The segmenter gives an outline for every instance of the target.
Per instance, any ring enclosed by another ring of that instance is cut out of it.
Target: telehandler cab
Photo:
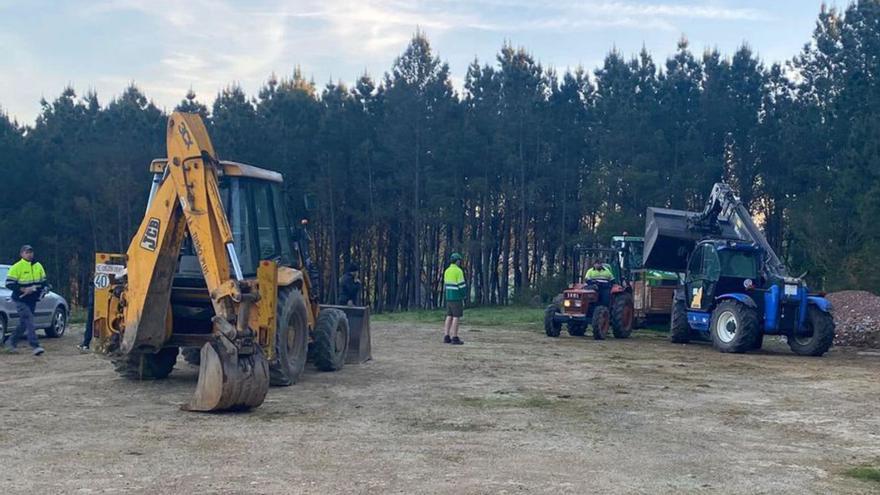
[[[176,112],[169,117],[167,129],[167,159],[154,160],[150,167],[154,177],[146,214],[126,254],[97,253],[93,325],[98,351],[110,357],[119,373],[133,379],[159,379],[168,377],[183,347],[187,360],[200,366],[196,392],[184,409],[195,411],[245,410],[261,405],[270,385],[289,385],[297,381],[310,354],[319,370],[338,370],[347,362],[363,362],[371,357],[368,308],[318,306],[309,275],[313,268],[308,255],[308,235],[303,229],[297,233],[289,226],[280,187],[282,175],[247,165],[218,160],[200,116]]]

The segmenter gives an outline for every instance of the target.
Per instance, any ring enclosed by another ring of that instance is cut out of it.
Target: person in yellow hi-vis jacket
[[[23,245],[20,251],[21,259],[8,270],[6,281],[6,287],[12,291],[12,299],[15,303],[19,319],[19,324],[7,342],[5,350],[10,353],[17,353],[17,344],[25,333],[35,355],[41,355],[44,351],[36,336],[34,317],[36,304],[43,297],[46,286],[46,274],[41,264],[34,260],[34,251],[30,245]]]
[[[463,270],[461,269],[462,255],[458,253],[453,253],[450,258],[450,264],[444,273],[444,283],[447,312],[444,328],[445,333],[444,338],[444,343],[460,345],[464,342],[458,337],[459,325],[459,321],[463,314],[463,307],[467,294],[467,287],[464,276]]]

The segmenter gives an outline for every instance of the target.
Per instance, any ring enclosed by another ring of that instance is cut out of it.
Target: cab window
[[[727,249],[720,251],[720,269],[722,274],[727,277],[738,278],[744,278],[754,279],[758,277],[758,269],[757,254],[752,252]]]
[[[702,272],[706,280],[712,281],[716,281],[720,279],[721,271],[721,265],[718,253],[714,246],[708,244],[703,245],[702,268]]]
[[[286,265],[297,266],[298,260],[292,251],[292,241],[287,212],[281,189],[278,184],[272,184],[271,189],[273,200],[274,209],[276,213],[277,231],[277,235],[280,240],[280,251],[281,263]]]
[[[688,269],[688,280],[699,280],[703,279],[702,269],[703,249],[702,247],[698,247],[692,254],[689,262]]]

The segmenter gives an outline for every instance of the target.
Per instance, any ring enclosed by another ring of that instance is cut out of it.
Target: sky
[[[297,65],[320,86],[331,80],[350,84],[366,71],[377,80],[389,69],[417,29],[425,32],[438,56],[450,64],[454,83],[460,86],[467,67],[475,58],[490,64],[505,41],[525,48],[544,65],[562,71],[580,66],[592,72],[612,47],[629,56],[645,46],[659,63],[675,51],[677,41],[685,35],[696,53],[714,47],[729,55],[745,42],[766,62],[787,61],[809,41],[822,0],[293,0],[94,0],[90,1],[0,0],[0,110],[23,124],[32,124],[40,110],[40,98],[55,99],[68,84],[80,95],[93,89],[104,105],[133,82],[161,108],[172,109],[191,88],[199,100],[210,105],[217,92],[235,82],[253,96],[271,75],[289,76]]]

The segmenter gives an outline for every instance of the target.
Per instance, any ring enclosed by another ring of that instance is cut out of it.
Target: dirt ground
[[[581,338],[551,339],[532,331],[472,328],[464,332],[465,346],[442,345],[434,327],[398,324],[374,324],[374,361],[333,373],[308,372],[299,385],[271,390],[263,407],[246,414],[197,414],[178,410],[195,387],[197,370],[182,361],[167,381],[134,383],[118,378],[104,359],[75,352],[81,328],[58,340],[44,340],[48,352],[43,357],[0,355],[0,493],[447,493],[452,494],[519,493],[878,493],[880,484],[847,478],[845,469],[880,461],[880,353],[837,348],[823,359],[798,358],[777,342],[755,355],[723,355],[702,344],[674,346],[653,332],[638,332],[632,340],[598,342]]]

